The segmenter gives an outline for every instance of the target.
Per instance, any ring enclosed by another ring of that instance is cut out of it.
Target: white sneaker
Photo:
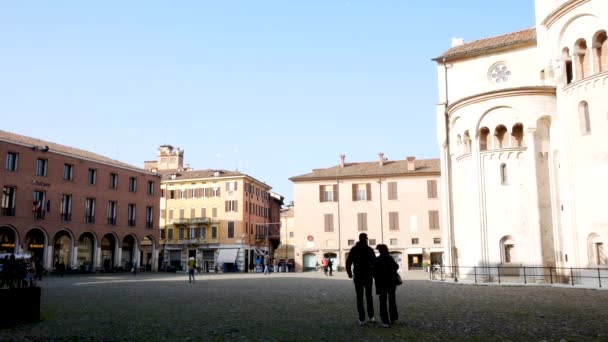
[[[390,325],[388,324],[383,323],[382,326],[384,328],[390,328]]]
[[[368,321],[370,323],[376,323],[375,317],[371,317],[373,318],[369,318]]]

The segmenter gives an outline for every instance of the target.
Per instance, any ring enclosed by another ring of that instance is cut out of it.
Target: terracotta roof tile
[[[0,141],[4,141],[38,148],[48,146],[49,148],[49,152],[56,152],[73,156],[73,157],[86,159],[123,168],[134,169],[141,172],[150,173],[150,172],[144,169],[109,158],[103,156],[95,153],[67,146],[47,141],[0,130]]]
[[[219,177],[229,177],[246,176],[246,175],[237,171],[219,170],[214,170],[210,169],[204,170],[189,170],[181,171],[175,169],[171,170],[159,170],[158,173],[162,176],[162,181],[171,180],[172,175],[176,175],[175,180],[201,179],[202,178],[214,178],[214,172],[219,171],[220,173]]]
[[[469,55],[477,54],[481,52],[508,46],[516,45],[531,42],[536,42],[536,28],[531,28],[497,36],[489,37],[473,41],[460,46],[453,47],[448,50],[438,57],[432,60],[439,61],[444,58],[448,59],[452,59]]]
[[[345,163],[344,168],[339,165],[328,168],[320,169],[315,169],[310,173],[289,178],[292,181],[301,181],[317,179],[360,177],[395,176],[409,175],[423,173],[440,173],[440,163],[439,159],[417,159],[415,162],[416,167],[415,171],[407,171],[407,160],[388,160],[382,165],[378,162]]]

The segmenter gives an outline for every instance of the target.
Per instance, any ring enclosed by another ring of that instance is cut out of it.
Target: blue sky
[[[464,0],[460,1],[356,0],[343,1],[331,0],[203,0],[191,1],[0,1],[0,129],[88,150],[141,167],[144,160],[154,160],[158,145],[168,144],[185,149],[185,162],[197,169],[237,169],[271,185],[275,191],[292,200],[292,184],[287,178],[337,164],[342,153],[349,162],[376,160],[378,151],[390,159],[402,159],[410,155],[426,159],[440,156],[436,139],[435,105],[437,101],[436,66],[431,60],[449,48],[452,37],[462,37],[468,41],[534,26],[533,0]]]

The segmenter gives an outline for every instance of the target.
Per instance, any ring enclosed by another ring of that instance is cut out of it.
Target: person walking
[[[193,283],[195,282],[195,278],[194,274],[196,267],[196,262],[194,257],[190,257],[187,263],[188,269],[188,271],[189,283]]]
[[[374,313],[372,291],[373,282],[372,273],[372,268],[375,258],[375,254],[372,248],[368,246],[368,238],[366,233],[359,234],[359,241],[351,248],[346,261],[346,269],[349,278],[353,279],[355,287],[356,293],[357,308],[359,317],[359,325],[365,325],[365,309],[363,301],[363,294],[365,293],[367,308],[368,322],[375,323]]]
[[[328,274],[329,276],[333,276],[333,269],[332,271],[333,266],[333,262],[331,258],[328,258],[327,264]]]
[[[375,248],[379,251],[379,255],[375,260],[373,267],[373,275],[375,282],[376,292],[379,296],[380,308],[380,317],[382,322],[382,326],[386,328],[390,327],[390,324],[396,322],[398,319],[398,312],[396,302],[397,271],[399,266],[389,254],[388,247],[384,244],[380,244]],[[388,301],[388,311],[387,308],[387,299]]]

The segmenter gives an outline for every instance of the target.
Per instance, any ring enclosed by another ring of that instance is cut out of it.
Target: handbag
[[[401,276],[400,277],[399,273],[395,273],[396,277],[395,275],[396,284],[397,286],[402,285],[403,282]]]

